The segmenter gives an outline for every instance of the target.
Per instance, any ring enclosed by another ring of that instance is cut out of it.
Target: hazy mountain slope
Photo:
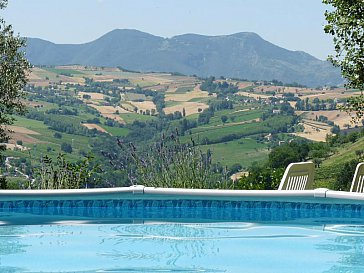
[[[212,75],[261,80],[269,80],[276,79],[285,82],[296,82],[312,86],[329,84],[330,85],[338,84],[342,81],[338,70],[332,67],[329,63],[317,59],[306,53],[286,50],[264,40],[255,33],[244,32],[231,35],[217,36],[207,36],[191,34],[180,35],[167,39],[134,30],[114,30],[94,41],[85,44],[71,45],[56,44],[39,39],[28,38],[27,55],[31,62],[36,65],[50,65],[75,64],[105,66],[121,66],[132,70],[178,72],[190,75],[208,76]]]

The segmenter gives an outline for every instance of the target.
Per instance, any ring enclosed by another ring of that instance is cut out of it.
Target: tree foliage
[[[24,109],[21,99],[23,95],[22,90],[26,83],[30,65],[21,49],[25,46],[25,39],[15,36],[11,25],[7,25],[4,19],[0,17],[0,55],[1,53],[0,62],[0,143],[6,142],[9,138],[6,126],[13,123],[13,118],[10,116],[15,113],[21,113]],[[7,0],[0,0],[0,9],[6,8]],[[4,146],[0,146],[0,151],[4,150]]]
[[[333,39],[335,47],[335,55],[329,56],[329,60],[336,66],[341,68],[342,75],[347,81],[347,87],[358,89],[364,91],[364,0],[323,0],[323,3],[330,5],[334,8],[332,11],[326,11],[325,16],[328,24],[324,27],[325,32],[333,35]],[[348,100],[348,107],[345,109],[349,112],[355,112],[357,120],[364,116],[364,97],[362,95],[357,97],[353,97]]]
[[[61,145],[61,150],[67,153],[72,153],[73,149],[72,150],[72,145],[68,143],[63,142]]]
[[[259,164],[261,165],[254,165],[250,167],[248,176],[243,176],[237,183],[236,188],[240,189],[249,190],[274,190],[278,189],[279,184],[284,172],[284,168],[272,168],[266,165]]]

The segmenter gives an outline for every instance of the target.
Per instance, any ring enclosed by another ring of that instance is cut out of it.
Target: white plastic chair
[[[362,162],[358,164],[355,171],[351,186],[350,191],[351,192],[363,193],[364,191],[364,162]]]
[[[311,188],[314,180],[314,162],[301,162],[299,163],[292,163],[288,165],[283,176],[279,186],[278,190],[305,190]]]

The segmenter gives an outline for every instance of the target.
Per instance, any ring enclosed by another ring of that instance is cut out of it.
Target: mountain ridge
[[[90,42],[79,44],[58,44],[38,38],[28,38],[25,51],[32,64],[39,65],[63,65],[74,64],[104,66],[120,66],[132,70],[146,72],[177,72],[189,75],[193,74],[204,77],[211,76],[222,76],[255,80],[270,80],[274,79],[288,83],[295,82],[315,87],[319,85],[337,85],[342,83],[339,70],[335,68],[329,63],[318,59],[305,52],[287,50],[261,38],[258,34],[251,32],[239,32],[234,34],[211,36],[189,33],[166,38],[131,29],[115,29]]]

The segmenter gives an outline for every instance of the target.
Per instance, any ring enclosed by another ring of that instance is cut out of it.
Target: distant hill
[[[74,64],[104,66],[120,66],[127,69],[146,72],[150,71],[161,72],[179,72],[187,75],[210,76],[223,76],[254,80],[270,80],[275,79],[287,83],[295,82],[309,86],[328,85],[336,85],[342,83],[339,71],[328,62],[319,60],[304,52],[287,50],[262,39],[258,34],[247,32],[243,32],[230,35],[216,36],[207,36],[192,34],[188,34],[167,38],[163,38],[135,30],[117,29],[106,34],[94,41],[83,44],[56,44],[36,38],[28,38],[26,51],[27,56],[34,65],[57,65]]]

